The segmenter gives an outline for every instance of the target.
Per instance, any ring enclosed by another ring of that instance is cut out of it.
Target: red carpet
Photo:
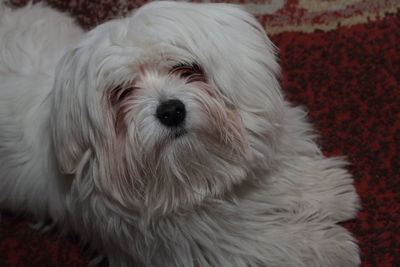
[[[400,266],[400,54],[400,5],[398,0],[377,1],[367,0],[270,0],[268,1],[248,1],[254,3],[264,3],[266,10],[250,5],[260,20],[272,34],[271,38],[279,48],[283,73],[282,86],[289,99],[295,103],[307,106],[312,120],[316,125],[321,135],[321,146],[327,155],[347,155],[351,163],[350,170],[355,177],[355,184],[362,199],[363,209],[356,220],[344,224],[352,231],[358,240],[362,251],[362,266]],[[30,229],[24,219],[14,218],[9,214],[4,214],[0,226],[0,266],[83,266],[87,264],[88,257],[72,238],[59,237],[56,233],[41,234]],[[70,11],[86,29],[97,23],[122,14],[144,2],[126,1],[71,1],[53,0],[48,2],[61,9]],[[247,1],[235,1],[242,4]],[[21,6],[24,1],[17,1]]]

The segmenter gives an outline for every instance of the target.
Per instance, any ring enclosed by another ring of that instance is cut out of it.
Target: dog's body
[[[359,264],[358,248],[350,234],[335,223],[355,217],[359,206],[351,177],[344,169],[345,163],[340,159],[323,157],[315,142],[311,126],[305,121],[305,112],[288,104],[282,97],[276,77],[279,72],[272,45],[257,22],[248,14],[232,6],[220,4],[202,5],[179,3],[160,2],[147,5],[128,18],[108,22],[85,34],[66,16],[41,5],[36,5],[13,11],[4,6],[0,10],[0,207],[31,214],[39,221],[49,218],[62,230],[75,231],[96,250],[107,256],[110,266],[355,266]]]

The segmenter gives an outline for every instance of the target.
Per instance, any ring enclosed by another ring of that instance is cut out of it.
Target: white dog
[[[3,209],[26,213],[40,221],[51,219],[60,230],[76,232],[97,251],[107,257],[110,266],[254,267],[269,266],[356,266],[360,263],[358,247],[350,233],[336,223],[355,217],[360,204],[343,160],[324,157],[317,146],[305,113],[284,100],[277,79],[279,72],[274,47],[259,24],[251,15],[232,5],[153,2],[139,9],[127,18],[110,21],[87,33],[75,26],[71,18],[42,5],[32,5],[13,11],[3,5],[0,11],[0,204]]]

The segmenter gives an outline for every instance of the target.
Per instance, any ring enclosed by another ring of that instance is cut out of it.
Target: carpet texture
[[[283,73],[282,86],[287,96],[292,102],[306,106],[321,136],[320,143],[325,155],[346,155],[351,163],[350,172],[354,175],[356,188],[361,197],[363,208],[357,219],[344,224],[358,239],[362,255],[362,266],[400,266],[400,54],[400,4],[398,0],[275,0],[255,1],[239,0],[233,2],[241,4],[255,15],[266,28],[273,42],[278,46]],[[89,256],[74,237],[61,237],[56,233],[39,233],[29,228],[26,220],[4,212],[0,224],[0,266],[86,266]],[[88,29],[99,23],[125,14],[147,1],[122,0],[118,1],[106,0],[95,1],[85,0],[47,0],[48,4],[72,14],[81,26]],[[10,1],[16,7],[25,5],[26,1]]]

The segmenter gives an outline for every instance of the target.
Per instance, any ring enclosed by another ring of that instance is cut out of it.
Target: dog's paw
[[[307,222],[303,224],[295,224],[293,228],[287,227],[288,231],[281,235],[280,240],[276,240],[276,244],[278,244],[280,248],[286,250],[283,254],[287,257],[282,259],[268,266],[275,266],[318,267],[355,267],[360,265],[359,249],[355,240],[349,232],[341,226],[333,224],[321,222]],[[295,229],[292,233],[289,231]]]
[[[361,262],[359,254],[359,249],[357,244],[355,240],[352,236],[347,230],[340,226],[336,225],[327,228],[320,231],[322,232],[315,235],[320,237],[315,244],[315,248],[317,252],[317,256],[321,262],[308,265],[309,266],[330,266],[335,267],[339,266],[344,267],[352,267],[359,266]]]
[[[340,158],[325,158],[320,161],[319,167],[320,176],[319,180],[316,180],[314,185],[311,185],[308,190],[305,191],[305,198],[309,199],[323,211],[325,211],[334,222],[340,222],[355,218],[360,208],[360,200],[353,183],[353,179],[350,173],[344,168],[348,165],[347,162]]]
[[[309,158],[305,157],[296,159],[295,165],[287,168],[290,175],[286,174],[282,180],[291,186],[287,191],[291,191],[294,199],[293,204],[295,210],[307,210],[313,212],[319,212],[327,215],[326,218],[331,222],[340,222],[355,218],[360,208],[360,201],[353,184],[353,178],[346,169],[347,162],[339,158]]]

